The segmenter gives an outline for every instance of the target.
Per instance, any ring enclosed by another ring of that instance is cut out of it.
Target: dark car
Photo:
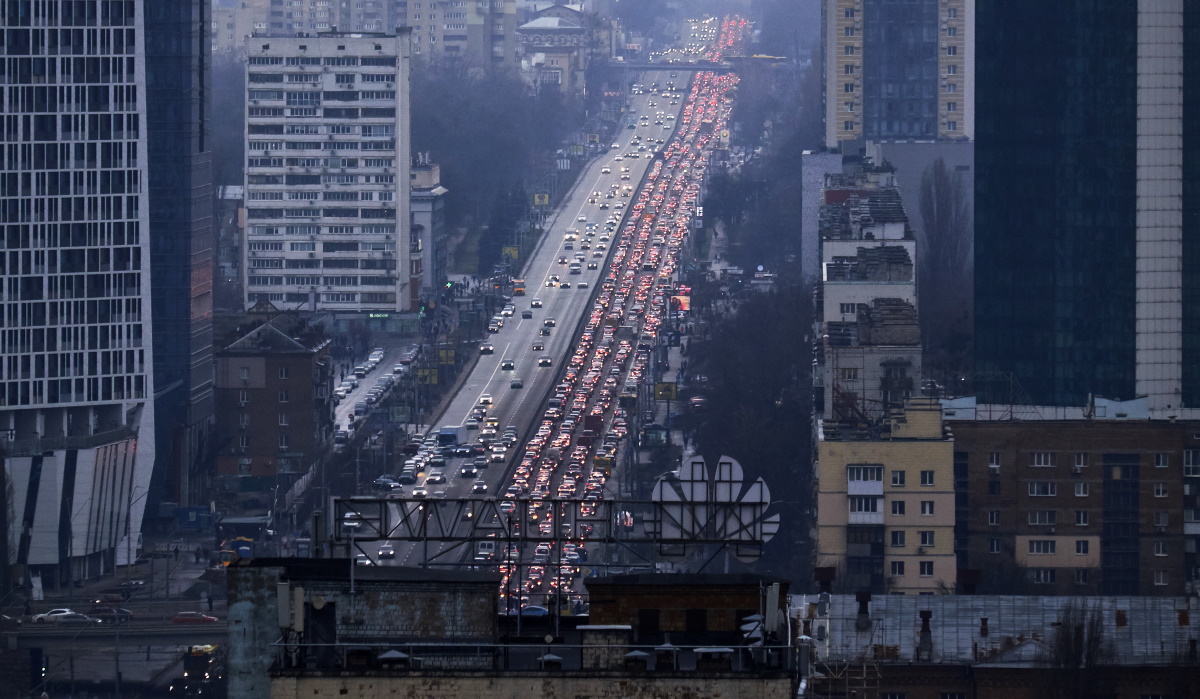
[[[533,315],[531,310],[522,310],[521,315],[522,319],[532,319]]]
[[[127,609],[114,607],[103,606],[91,608],[86,614],[91,617],[99,620],[100,622],[108,624],[122,624],[130,622],[133,615],[131,611]]]

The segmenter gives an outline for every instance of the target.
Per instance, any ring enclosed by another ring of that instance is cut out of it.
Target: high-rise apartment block
[[[77,2],[13,2],[0,5],[2,106],[0,204],[3,208],[0,244],[0,431],[5,481],[0,488],[0,514],[4,519],[0,564],[22,571],[14,582],[28,584],[35,575],[46,586],[60,585],[106,572],[135,549],[145,507],[160,499],[150,493],[155,452],[153,400],[156,388],[151,281],[156,250],[152,237],[155,191],[148,134],[147,60],[155,45],[147,33],[146,3],[85,1]]]
[[[287,36],[333,32],[359,32],[392,33],[400,27],[410,27],[412,31],[412,52],[423,59],[460,58],[476,64],[497,63],[516,65],[516,0],[241,0],[225,8],[219,0],[214,13],[214,51],[241,51],[254,46],[242,44],[248,36]]]
[[[824,61],[826,148],[837,148],[840,142],[858,139],[910,139],[925,140],[973,138],[974,125],[973,64],[974,44],[974,0],[825,0],[823,7],[822,38]]]
[[[1184,0],[1142,0],[1112,3],[1056,2],[1053,21],[1046,21],[1046,4],[1025,0],[978,0],[979,29],[975,215],[975,348],[977,373],[995,379],[976,384],[982,401],[999,403],[1010,399],[1005,387],[1015,380],[1034,405],[1084,405],[1091,394],[1121,400],[1145,396],[1153,417],[1185,417],[1181,410],[1200,406],[1200,188],[1200,122],[1188,105],[1200,92],[1200,17]]]
[[[419,241],[410,240],[409,36],[407,30],[398,35],[330,33],[307,37],[252,38],[247,62],[246,219],[244,279],[247,307],[264,300],[289,310],[333,312],[335,321],[371,321],[382,329],[388,327],[389,314],[414,310],[425,272]]]

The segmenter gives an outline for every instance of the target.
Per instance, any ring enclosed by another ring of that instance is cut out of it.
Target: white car
[[[478,401],[480,405],[492,405],[493,401],[492,395],[488,393],[483,393],[485,394],[481,394]]]
[[[75,612],[68,608],[56,608],[43,613],[37,614],[32,617],[32,620],[37,623],[55,622],[57,617],[66,615],[75,614]]]

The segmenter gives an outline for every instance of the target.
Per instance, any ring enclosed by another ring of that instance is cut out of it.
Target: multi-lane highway
[[[688,240],[709,156],[727,125],[736,77],[701,71],[695,74],[665,70],[645,74],[617,144],[584,173],[526,268],[527,296],[519,297],[482,350],[486,352],[433,431],[440,425],[472,425],[460,441],[473,442],[477,433],[493,447],[499,441],[509,447],[491,468],[459,475],[461,466],[480,457],[470,453],[441,463],[428,445],[412,495],[426,500],[392,500],[386,520],[445,520],[436,527],[453,538],[463,509],[452,501],[429,509],[440,498],[489,498],[494,505],[485,515],[497,521],[497,537],[483,558],[499,565],[506,578],[501,591],[510,607],[536,605],[546,596],[574,597],[579,566],[596,531],[586,520],[612,495],[606,483],[622,440],[627,438],[624,411],[618,398],[652,370],[650,350],[670,312],[669,297],[678,290],[675,271]],[[379,559],[359,546],[365,562],[415,566],[449,548],[458,561],[478,559],[480,552],[435,539],[418,546],[396,544],[397,556]],[[744,36],[746,25],[739,20],[726,20],[706,57],[715,62]],[[510,425],[520,436],[500,438]],[[573,262],[579,262],[579,273],[569,273]]]

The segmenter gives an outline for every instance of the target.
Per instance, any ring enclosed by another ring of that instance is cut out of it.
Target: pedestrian
[[[209,612],[213,612],[213,598],[211,592],[207,597],[207,608]]]
[[[179,558],[179,550],[178,546],[174,546],[173,549],[174,560],[177,562]]]

